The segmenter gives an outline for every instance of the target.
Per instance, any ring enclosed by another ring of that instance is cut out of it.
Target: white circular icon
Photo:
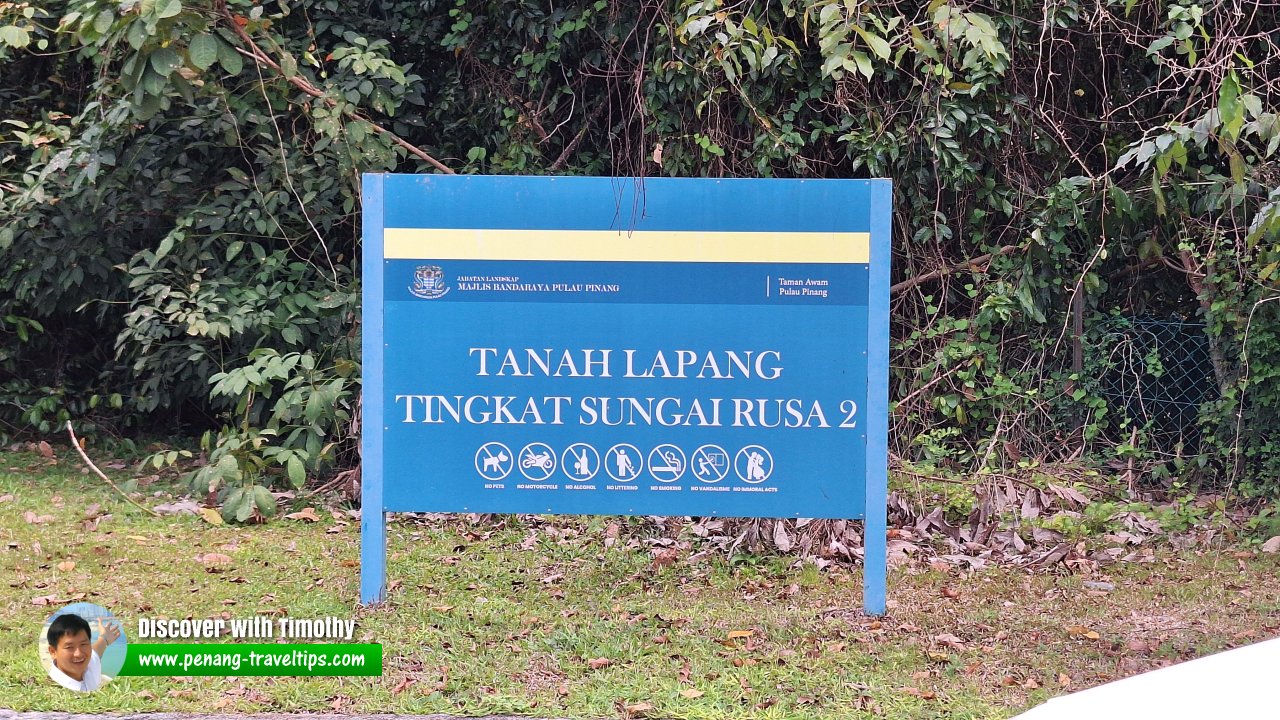
[[[599,454],[593,446],[583,443],[574,443],[567,448],[562,455],[561,466],[566,476],[576,482],[587,482],[594,478],[600,469],[600,459]]]
[[[547,444],[537,442],[527,444],[522,450],[518,458],[519,469],[522,475],[532,481],[544,481],[554,473],[557,465],[555,453]]]
[[[748,445],[739,450],[735,457],[734,464],[735,472],[743,481],[754,484],[762,483],[770,477],[773,471],[773,460],[769,452],[763,447],[759,445]]]
[[[671,444],[661,444],[654,448],[648,456],[648,465],[650,474],[658,481],[668,483],[677,481],[684,473],[687,467],[685,453],[678,447]]]
[[[635,446],[623,443],[612,446],[606,453],[605,462],[606,471],[615,481],[628,483],[634,481],[639,475],[643,467],[643,461],[641,453]]]
[[[475,457],[475,466],[478,473],[486,480],[495,481],[504,479],[512,471],[512,456],[507,446],[499,442],[490,442],[481,446],[478,450]]]
[[[729,459],[726,451],[720,446],[713,444],[701,445],[694,453],[690,463],[694,477],[705,484],[714,484],[724,479],[729,471]]]

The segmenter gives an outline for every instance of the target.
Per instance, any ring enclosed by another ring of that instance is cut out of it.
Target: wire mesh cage
[[[1156,451],[1175,452],[1198,444],[1199,432],[1197,421],[1202,404],[1217,398],[1218,393],[1209,340],[1203,323],[1186,321],[1178,318],[1133,317],[1111,319],[1103,326],[1100,347],[1103,362],[1098,377],[1100,394],[1109,401],[1113,428],[1136,428],[1143,433],[1147,446]]]

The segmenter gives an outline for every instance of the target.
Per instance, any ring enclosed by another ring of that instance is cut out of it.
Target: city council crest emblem
[[[414,272],[413,281],[409,288],[410,293],[419,298],[430,299],[438,298],[446,294],[449,289],[445,282],[443,270],[440,266],[432,265],[423,265],[417,267]]]

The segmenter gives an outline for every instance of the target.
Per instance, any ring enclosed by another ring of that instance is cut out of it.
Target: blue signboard
[[[883,614],[886,468],[890,183],[886,180],[744,180],[366,175],[364,179],[364,550],[362,601],[381,600],[385,583],[385,511],[425,511],[834,518],[866,518],[866,612]]]

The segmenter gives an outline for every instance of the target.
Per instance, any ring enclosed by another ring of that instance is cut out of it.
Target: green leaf
[[[1146,51],[1146,55],[1153,55],[1157,54],[1164,49],[1172,44],[1175,40],[1175,38],[1171,36],[1163,36],[1150,43]]]
[[[166,78],[148,67],[143,73],[141,80],[142,89],[150,96],[148,99],[153,101],[158,100],[157,96],[163,92],[166,82]],[[156,108],[154,104],[150,110],[150,114],[154,114]],[[146,108],[141,105],[136,109],[140,112]]]
[[[221,457],[216,466],[216,471],[223,481],[235,481],[241,479],[242,472],[236,459],[233,455],[227,454]]]
[[[22,48],[27,46],[30,42],[30,35],[28,31],[20,27],[13,25],[7,25],[0,28],[0,44],[8,45],[15,48]]]
[[[828,25],[833,23],[842,18],[840,5],[836,3],[831,3],[822,8],[819,15],[819,22],[823,25]]]
[[[164,257],[171,251],[174,245],[174,239],[172,234],[165,236],[161,241],[156,251],[155,256],[156,260],[162,259]]]
[[[276,501],[267,487],[256,485],[252,488],[253,504],[264,517],[270,517],[275,514],[277,507]]]
[[[175,16],[182,11],[182,4],[180,0],[142,0],[140,8],[141,15],[145,17],[152,17],[158,19],[162,19]]]
[[[291,485],[295,488],[300,488],[305,484],[306,478],[305,470],[302,461],[295,455],[291,455],[287,461],[286,466]]]
[[[866,43],[875,55],[883,60],[887,60],[890,56],[891,52],[891,48],[888,42],[879,36],[869,32],[858,26],[853,26],[853,28]]]
[[[147,38],[148,34],[147,28],[144,22],[140,21],[135,21],[129,25],[126,35],[126,39],[129,45],[135,50],[141,49]]]
[[[1232,179],[1239,185],[1243,185],[1247,170],[1245,161],[1240,152],[1231,146],[1228,153],[1229,166]]]
[[[294,78],[297,74],[297,61],[292,55],[286,52],[282,55],[280,63],[281,71],[286,78]]]
[[[873,68],[869,57],[864,53],[860,51],[853,51],[850,56],[854,63],[858,72],[860,72],[866,79],[871,80],[873,73]],[[846,59],[845,67],[848,68],[848,62]]]
[[[1161,257],[1163,253],[1161,245],[1154,234],[1148,236],[1139,246],[1138,251],[1138,257],[1142,260],[1147,260]]]
[[[912,43],[917,52],[936,62],[940,61],[940,57],[936,49],[932,43],[925,39],[923,35],[916,27],[912,26],[910,32],[912,39]]]
[[[1131,200],[1126,192],[1120,186],[1112,185],[1109,191],[1113,202],[1118,212],[1124,215],[1130,215],[1133,209]]]
[[[150,63],[153,70],[159,75],[166,78],[182,65],[181,59],[175,51],[170,48],[165,47],[154,51],[150,56]]]
[[[1258,96],[1251,94],[1246,94],[1241,96],[1240,100],[1246,111],[1249,117],[1256,118],[1260,118],[1263,113],[1263,105],[1261,100]]]
[[[236,521],[241,522],[245,522],[252,517],[255,505],[253,491],[242,491],[238,503],[234,509],[234,516]]]
[[[243,70],[243,60],[240,54],[231,46],[225,43],[219,43],[218,48],[218,62],[229,75],[237,75]]]
[[[209,69],[218,59],[218,42],[210,33],[201,33],[192,39],[188,51],[189,59],[193,67],[203,71]]]
[[[1218,110],[1225,135],[1233,142],[1237,140],[1244,122],[1244,105],[1240,101],[1240,88],[1237,74],[1233,71],[1225,75],[1220,88]]]
[[[101,10],[95,17],[93,23],[93,29],[99,33],[105,33],[109,30],[114,19],[114,14],[109,10]]]
[[[237,519],[240,507],[244,504],[245,492],[243,488],[236,488],[227,495],[223,502],[221,510],[221,515],[225,522],[231,522]]]
[[[1046,317],[1036,304],[1032,296],[1030,287],[1024,283],[1016,291],[1015,296],[1026,313],[1035,322],[1042,323],[1046,321]]]

